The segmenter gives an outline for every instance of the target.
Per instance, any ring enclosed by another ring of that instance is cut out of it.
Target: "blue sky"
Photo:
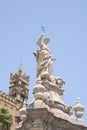
[[[36,41],[41,33],[42,31],[40,26],[44,26],[46,31],[45,36],[50,38],[51,40],[52,41],[48,45],[51,51],[52,56],[56,58],[57,59],[53,64],[53,75],[62,77],[66,83],[64,86],[65,90],[64,97],[64,101],[66,104],[70,104],[74,107],[76,100],[78,96],[81,98],[81,103],[85,106],[85,110],[84,114],[85,124],[87,124],[87,102],[86,98],[87,94],[87,0],[35,0],[13,0],[15,1],[9,0],[0,0],[0,89],[4,92],[8,93],[9,81],[11,71],[13,73],[17,72],[19,67],[20,63],[22,63],[24,73],[25,73],[30,76],[30,82],[29,103],[32,101],[33,97],[32,93],[34,85],[35,85],[36,77],[36,68],[37,66],[35,58],[33,55],[33,51],[37,50],[38,46],[36,45]]]

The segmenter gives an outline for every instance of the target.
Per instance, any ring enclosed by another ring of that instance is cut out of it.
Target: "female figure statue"
[[[35,51],[34,54],[36,58],[38,66],[37,69],[37,78],[41,76],[43,72],[45,72],[49,74],[50,75],[52,75],[52,60],[53,60],[51,55],[50,52],[50,51],[47,45],[50,40],[49,38],[45,38],[43,39],[44,34],[41,34],[41,35],[37,41],[36,43],[40,48],[40,50]]]

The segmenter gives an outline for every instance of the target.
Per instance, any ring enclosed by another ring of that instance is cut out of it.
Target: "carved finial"
[[[75,106],[74,107],[75,114],[77,118],[77,119],[83,121],[82,116],[83,116],[84,106],[80,103],[80,99],[81,98],[77,97],[77,101]]]

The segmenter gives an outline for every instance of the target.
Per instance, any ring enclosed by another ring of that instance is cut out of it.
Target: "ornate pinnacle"
[[[81,120],[83,115],[84,107],[80,102],[80,98],[78,96],[76,104],[74,107],[75,114],[78,120],[80,119]]]
[[[20,75],[22,75],[22,65],[21,63],[18,71],[19,76]]]

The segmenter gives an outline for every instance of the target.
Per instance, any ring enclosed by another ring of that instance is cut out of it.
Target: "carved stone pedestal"
[[[76,124],[76,121],[75,123],[71,123],[71,122],[61,118],[56,117],[53,113],[49,112],[47,109],[43,108],[39,109],[40,108],[36,109],[29,109],[27,112],[27,117],[28,117],[26,121],[23,123],[22,127],[17,129],[18,130],[87,130],[87,126],[86,128],[85,126]]]

